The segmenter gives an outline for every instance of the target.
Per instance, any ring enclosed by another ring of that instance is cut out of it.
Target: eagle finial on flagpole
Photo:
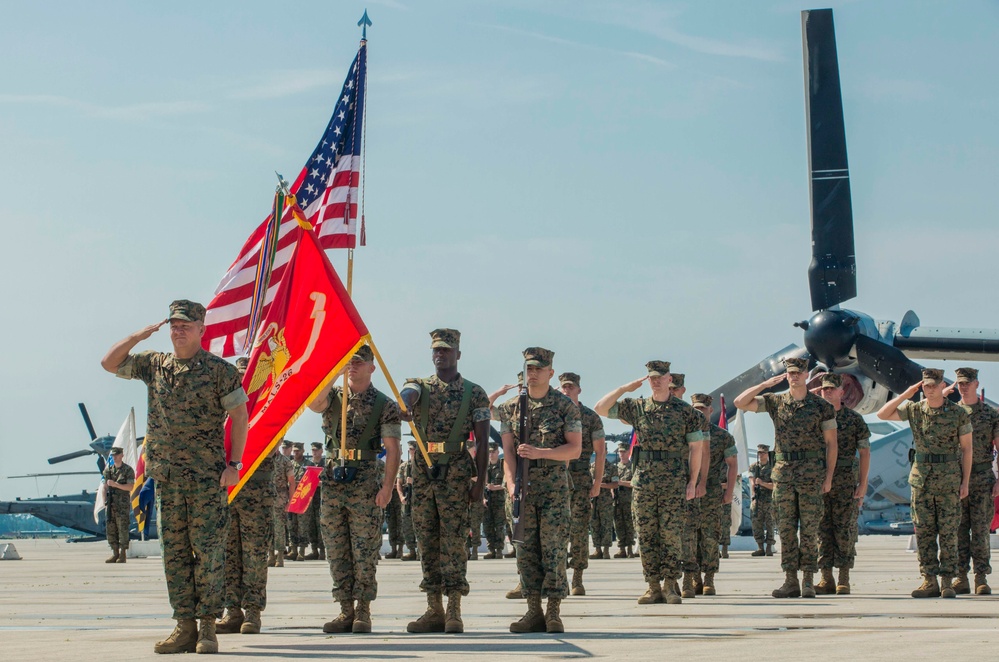
[[[358,21],[357,25],[362,27],[362,40],[366,40],[366,27],[373,25],[368,16],[366,8],[363,15],[359,21]]]

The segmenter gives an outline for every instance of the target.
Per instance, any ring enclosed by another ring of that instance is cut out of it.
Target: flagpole
[[[400,408],[403,412],[407,412],[407,407],[378,350],[369,334],[367,337],[368,343],[392,390],[399,404]],[[410,429],[416,441],[422,455],[428,466],[432,466],[432,462],[429,456],[426,446],[413,421],[408,421]]]

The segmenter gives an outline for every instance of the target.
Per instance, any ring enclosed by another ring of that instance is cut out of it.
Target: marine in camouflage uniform
[[[126,563],[126,550],[129,546],[131,507],[131,489],[134,485],[135,477],[134,469],[123,462],[123,450],[119,447],[112,447],[103,473],[105,494],[106,539],[113,552],[112,556],[107,559],[105,563]],[[112,486],[110,481],[126,487],[124,489]]]
[[[404,543],[402,519],[402,507],[401,498],[397,491],[393,489],[392,498],[388,505],[384,510],[384,518],[391,550],[385,554],[385,559],[401,559],[402,555],[402,548]]]
[[[635,538],[635,532],[632,507],[633,493],[631,482],[633,478],[634,467],[631,461],[629,444],[621,441],[618,445],[618,452],[619,460],[617,465],[618,479],[618,487],[615,492],[614,507],[614,523],[619,549],[613,558],[626,558],[635,556],[633,549]]]
[[[266,607],[266,593],[268,558],[273,542],[273,514],[275,498],[274,476],[275,456],[272,452],[265,458],[239,491],[228,507],[230,519],[227,535],[224,569],[226,614],[216,625],[217,633],[259,634],[261,625],[261,613]]]
[[[769,446],[760,443],[757,452],[758,461],[749,467],[752,493],[751,512],[751,520],[754,538],[758,546],[757,550],[753,552],[751,556],[772,556],[775,539],[775,520],[773,502],[773,488],[772,471],[773,467],[769,457]]]
[[[987,575],[991,573],[990,556],[990,528],[994,516],[995,476],[992,469],[993,461],[993,449],[999,447],[999,412],[980,400],[978,396],[978,370],[971,368],[957,368],[955,381],[963,399],[958,404],[968,413],[973,429],[972,452],[972,466],[967,497],[961,500],[961,518],[958,528],[958,573],[952,585],[957,594],[971,593],[967,575],[974,560],[975,594],[986,595],[992,593],[987,581]]]
[[[927,368],[922,371],[923,379],[883,406],[877,416],[882,419],[908,421],[913,436],[914,462],[909,474],[912,512],[922,584],[911,593],[914,598],[942,597],[953,598],[957,595],[950,584],[958,570],[958,554],[957,531],[960,519],[960,500],[967,496],[972,463],[972,423],[966,410],[943,397],[943,370]],[[910,401],[921,389],[926,399],[919,402]],[[937,585],[937,576],[941,576],[941,584]]]
[[[469,503],[469,523],[467,544],[469,560],[478,560],[478,549],[481,544],[482,536],[482,525],[485,514],[485,506],[484,499],[480,499]],[[469,453],[474,461],[475,455],[475,448],[471,441],[467,444]]]
[[[303,514],[288,512],[288,533],[291,544],[287,559],[295,561],[304,561],[305,553],[305,546],[308,542]],[[303,479],[305,472],[305,467],[312,466],[311,462],[304,457],[304,442],[293,442],[292,460],[294,468],[296,485]]]
[[[626,398],[618,402],[623,394],[637,390],[646,378],[640,379],[613,390],[598,403],[596,411],[635,427],[641,449],[632,460],[635,465],[634,490],[634,511],[644,576],[649,588],[639,599],[639,604],[667,603],[679,604],[683,601],[675,589],[682,570],[684,525],[686,501],[694,498],[704,446],[708,439],[708,421],[687,403],[673,396],[669,389],[671,378],[669,361],[650,361],[646,366],[653,393],[652,398]]]
[[[588,567],[590,530],[593,505],[590,501],[604,493],[600,488],[606,457],[605,433],[601,418],[591,409],[579,403],[580,377],[577,373],[567,372],[559,375],[560,390],[579,407],[582,423],[582,449],[578,459],[572,460],[568,464],[572,489],[570,500],[570,541],[568,567],[573,569],[571,588],[572,595],[586,595],[583,583],[583,571]],[[600,546],[591,558],[604,558]],[[589,459],[595,455],[592,466]],[[614,524],[610,521],[611,531]]]
[[[482,500],[488,456],[487,446],[490,415],[488,398],[481,387],[463,378],[458,372],[460,332],[452,329],[437,329],[431,333],[431,348],[436,374],[428,378],[407,380],[402,390],[402,396],[430,455],[432,466],[428,467],[422,456],[416,458],[413,473],[413,519],[419,545],[423,577],[420,588],[427,593],[428,609],[421,617],[407,625],[408,632],[463,632],[460,607],[462,597],[468,594],[466,546],[469,502]],[[474,431],[477,452],[475,461],[465,449],[465,442]],[[448,595],[448,607],[445,615],[442,594]]]
[[[522,496],[519,515],[524,540],[517,545],[517,566],[523,593],[529,609],[521,619],[511,624],[510,631],[516,633],[541,632],[557,633],[565,631],[560,616],[560,601],[568,595],[566,568],[569,541],[570,495],[567,461],[578,459],[581,447],[582,423],[579,408],[570,398],[548,386],[554,373],[552,366],[553,352],[542,347],[530,347],[523,352],[526,368],[527,402],[527,443],[521,443],[520,396],[512,398],[499,407],[500,412],[506,476],[512,497],[516,492],[516,465],[522,458],[528,475],[522,477]],[[541,603],[547,597],[547,611],[542,614]]]
[[[321,522],[322,484],[320,480],[306,510],[300,516],[300,531],[301,539],[313,548],[310,553],[300,556],[300,560],[326,560],[325,549],[321,532]],[[312,452],[312,457],[306,461],[306,466],[323,466],[323,444],[319,442],[312,442],[311,446]]]
[[[781,566],[785,573],[785,582],[771,593],[775,598],[802,597],[814,598],[816,594],[813,581],[817,568],[817,552],[818,530],[823,511],[822,495],[830,489],[837,456],[835,410],[831,404],[808,391],[806,385],[808,362],[805,358],[789,358],[784,360],[787,371],[741,393],[734,403],[741,409],[769,414],[775,426],[776,461],[772,473],[778,530],[781,540]],[[787,393],[759,395],[764,390],[775,386],[786,379],[791,387]],[[801,585],[798,580],[799,569],[802,573]]]
[[[495,442],[490,442],[490,460],[487,470],[487,482],[484,496],[485,506],[483,524],[488,547],[490,551],[485,555],[485,559],[495,559],[502,558],[505,543],[506,521],[506,487],[504,483],[504,473],[503,464],[499,457],[498,446]]]
[[[700,516],[693,526],[693,534],[688,533],[689,546],[688,557],[692,565],[685,567],[684,592],[688,590],[686,572],[693,572],[693,587],[695,594],[716,595],[714,576],[720,569],[719,554],[720,525],[723,513],[728,512],[726,505],[731,504],[732,494],[727,485],[734,485],[737,471],[737,450],[734,439],[730,433],[716,425],[709,423],[709,440],[706,457],[701,459],[707,465],[705,493],[700,499]],[[713,413],[712,396],[698,392],[692,396],[691,405],[710,422]],[[722,488],[722,475],[726,478],[726,488]]]
[[[818,594],[850,594],[849,572],[854,565],[858,527],[859,506],[866,492],[870,453],[870,430],[860,415],[842,404],[842,378],[839,374],[826,373],[820,384],[820,394],[836,408],[838,457],[830,491],[823,496],[824,507],[819,529],[819,567],[823,578],[815,587]],[[833,567],[840,569],[838,581],[834,579],[832,572]]]
[[[201,349],[205,307],[185,299],[171,302],[169,320],[149,326],[114,345],[102,361],[102,367],[122,378],[142,380],[148,387],[148,417],[145,443],[146,475],[156,481],[156,497],[161,548],[169,597],[177,625],[171,636],[154,646],[156,653],[191,652],[215,653],[218,649],[214,620],[223,614],[225,540],[228,515],[226,486],[237,483],[240,470],[227,464],[224,427],[227,414],[232,421],[230,465],[239,465],[246,439],[248,399],[235,366]],[[174,353],[146,351],[131,355],[130,350],[168,321]]]
[[[375,368],[373,350],[363,344],[348,362],[348,392],[346,406],[345,439],[342,434],[343,385],[327,386],[308,407],[322,415],[322,428],[325,435],[328,459],[321,475],[323,498],[321,505],[321,524],[333,586],[332,597],[340,604],[341,613],[322,627],[325,633],[369,633],[371,629],[370,603],[377,598],[376,570],[382,541],[383,508],[392,498],[400,457],[401,420],[399,406],[370,383]],[[384,446],[386,453],[385,464],[380,463],[377,456]]]
[[[286,547],[288,540],[288,514],[287,509],[296,485],[294,462],[280,451],[275,451],[273,475],[275,490],[275,497],[272,512],[272,523],[273,533],[272,544],[273,552],[270,564],[273,567],[283,567]],[[283,442],[282,445],[286,444],[290,447],[292,442]]]
[[[605,465],[599,493],[592,501],[592,516],[591,525],[594,547],[601,551],[601,558],[610,559],[609,549],[613,541],[614,527],[614,500],[618,477],[616,465],[605,460]]]
[[[397,483],[397,493],[401,493],[400,499],[401,503],[401,524],[403,540],[408,550],[406,554],[400,557],[402,561],[410,561],[417,560],[418,556],[416,535],[412,515],[412,471],[416,449],[416,440],[410,440],[409,445],[408,459],[402,465]]]

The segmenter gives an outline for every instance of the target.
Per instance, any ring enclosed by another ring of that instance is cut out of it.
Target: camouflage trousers
[[[729,510],[726,504],[722,503],[723,496],[720,491],[716,492],[709,489],[708,493],[699,499],[699,505],[700,515],[694,524],[694,535],[688,534],[691,549],[693,553],[693,565],[685,565],[684,569],[694,572],[717,573],[720,566],[719,539],[719,526],[723,516]],[[689,552],[687,558],[691,558]]]
[[[468,495],[471,479],[474,474],[471,457],[465,452],[451,457],[451,464],[446,479],[438,481],[431,480],[426,473],[424,464],[418,464],[413,473],[413,521],[421,556],[423,578],[419,589],[429,593],[448,593],[459,590],[463,595],[468,595],[469,587],[466,576],[467,566],[467,546],[469,519],[468,510],[469,504]]]
[[[961,517],[957,532],[958,546],[958,570],[960,574],[967,574],[971,568],[971,564],[973,559],[975,574],[991,574],[990,555],[990,531],[995,509],[991,493],[994,477],[990,469],[986,472],[973,473],[969,481],[969,496],[961,501]]]
[[[719,535],[718,539],[719,545],[729,545],[731,541],[731,523],[733,503],[723,505],[720,513],[719,530]],[[726,486],[724,483],[721,485],[723,493]]]
[[[389,544],[393,547],[403,544],[402,521],[402,508],[401,499],[397,491],[392,489],[392,498],[388,505],[384,510],[384,514],[388,535]]]
[[[304,524],[303,520],[304,514],[288,513],[288,537],[292,548],[305,545],[309,542],[303,534],[304,528]]]
[[[588,469],[580,471],[570,471],[570,477],[572,485],[570,497],[570,534],[568,561],[568,567],[581,570],[588,568],[589,541],[592,513],[592,506],[589,494],[592,484],[592,477]]]
[[[948,490],[944,493],[937,494],[923,488],[912,487],[912,501],[911,505],[921,574],[931,576],[937,575],[954,576],[958,569],[958,554],[957,531],[959,523],[961,504],[956,490]]]
[[[635,488],[633,508],[644,575],[646,582],[673,580],[678,579],[682,573],[683,537],[685,518],[685,497],[686,479],[682,476],[657,475],[651,479],[641,480],[640,486]]]
[[[217,618],[222,616],[224,595],[224,556],[229,513],[226,488],[220,487],[217,476],[201,479],[157,480],[156,498],[161,550],[168,592],[174,619]]]
[[[698,555],[698,523],[701,518],[701,498],[696,498],[684,502],[684,526],[682,538],[682,568],[684,572],[695,572],[699,570]]]
[[[324,548],[323,539],[321,533],[321,507],[322,497],[321,492],[322,488],[318,487],[308,507],[299,520],[300,545],[310,544],[314,550],[318,550]]]
[[[592,500],[592,510],[591,529],[594,546],[598,548],[608,547],[613,543],[614,525],[614,497],[610,490],[601,489],[600,494]]]
[[[530,487],[521,505],[521,516],[525,541],[517,546],[517,567],[524,596],[540,596],[544,598],[565,598],[568,594],[568,584],[566,572],[569,537],[570,497],[567,471],[564,466],[530,467],[529,481]]]
[[[481,545],[482,535],[482,524],[485,514],[485,507],[482,501],[469,503],[469,514],[468,549],[477,549]]]
[[[618,488],[614,503],[614,522],[618,545],[622,548],[634,545],[635,537],[635,532],[632,508],[632,495],[631,488]],[[627,489],[627,495],[623,497],[622,492]]]
[[[114,495],[115,501],[105,510],[106,522],[106,536],[108,543],[111,547],[119,547],[127,550],[129,546],[130,516],[131,510],[126,500],[128,496],[124,491],[118,490],[123,496]],[[117,489],[108,487],[109,492]],[[122,505],[118,505],[119,501]]]
[[[774,509],[772,500],[762,501],[753,498],[751,505],[751,520],[754,539],[759,545],[768,544],[773,545],[775,541],[775,520]],[[730,531],[730,511],[726,510],[722,515],[722,519],[725,523],[725,533],[723,537],[727,537]]]
[[[820,569],[843,568],[850,569],[854,567],[858,529],[857,519],[859,514],[858,503],[853,495],[859,480],[858,470],[844,468],[835,472],[830,492],[823,495],[823,512],[819,528],[819,565]]]
[[[225,576],[225,607],[230,608],[256,608],[262,611],[266,606],[267,565],[273,542],[273,515],[274,505],[273,486],[247,486],[242,488],[229,507],[229,524],[225,552],[224,572]]]
[[[381,483],[379,472],[369,461],[359,465],[355,479],[347,483],[332,482],[328,469],[322,474],[323,498],[321,504],[321,529],[325,543],[330,572],[333,583],[332,595],[335,602],[355,600],[373,601],[377,595],[376,569],[382,542],[383,511],[375,502]]]
[[[506,494],[505,490],[486,491],[486,502],[483,520],[483,526],[489,550],[497,553],[502,552],[505,546],[505,534],[506,520],[505,516]]]
[[[417,545],[415,530],[413,523],[412,511],[411,506],[407,505],[402,507],[401,512],[401,525],[403,540],[407,548],[411,551],[416,551]]]
[[[278,551],[284,551],[289,543],[288,536],[288,515],[287,510],[288,504],[288,500],[283,501],[276,498],[274,504],[272,511],[272,527],[273,531],[272,544],[273,548]]]
[[[777,521],[777,528],[781,541],[781,567],[786,572],[804,571],[813,573],[818,571],[817,556],[818,532],[823,510],[821,483],[791,485],[776,483],[773,495]]]

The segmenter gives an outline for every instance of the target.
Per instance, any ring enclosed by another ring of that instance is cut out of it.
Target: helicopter
[[[0,501],[0,514],[29,514],[54,526],[69,528],[102,540],[105,536],[104,512],[100,511],[97,522],[93,516],[97,493],[84,490],[76,494]],[[79,408],[91,440],[88,448],[49,458],[47,463],[54,464],[95,455],[97,470],[66,472],[36,473],[7,477],[13,479],[51,477],[69,475],[86,475],[101,476],[106,465],[106,459],[115,440],[113,435],[97,436],[85,404],[79,403]],[[156,538],[155,510],[153,510],[147,523],[146,538]],[[140,538],[134,514],[131,519],[131,538],[136,539]],[[142,437],[136,440],[141,443]]]

